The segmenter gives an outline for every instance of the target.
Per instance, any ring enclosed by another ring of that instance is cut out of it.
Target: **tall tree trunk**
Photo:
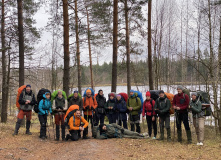
[[[90,26],[89,15],[87,7],[87,6],[85,3],[87,18],[87,22],[88,36],[88,44],[89,54],[90,68],[91,82],[91,88],[94,89],[93,79],[93,75],[92,60],[91,45],[90,38],[91,33],[90,32]]]
[[[68,6],[68,0],[63,0],[63,18],[64,28],[63,26],[64,32],[64,70],[63,75],[64,73],[63,78],[63,90],[67,93],[65,94],[69,95],[69,69],[70,71],[69,65],[70,61],[69,52],[69,23]]]
[[[148,3],[148,59],[149,75],[149,89],[152,90],[154,89],[153,83],[153,79],[152,66],[152,60],[151,45],[151,10],[152,0],[149,0]]]
[[[4,0],[2,0],[2,11],[1,15],[2,13],[1,22],[1,40],[2,50],[1,48],[2,52],[2,103],[1,118],[1,122],[6,123],[7,121],[7,80],[6,76],[7,78],[6,67],[6,54],[5,37],[5,12],[4,14],[5,10],[5,4]]]
[[[127,63],[127,90],[128,96],[131,89],[131,76],[130,61],[130,38],[129,27],[128,14],[129,10],[128,9],[127,0],[125,0],[125,4],[124,2],[125,8],[125,15],[126,31],[126,47]]]
[[[79,37],[78,22],[78,11],[77,0],[75,0],[75,25],[76,39],[76,43],[77,51],[76,49],[77,61],[78,77],[78,90],[81,95],[81,72],[80,57],[80,50]]]
[[[116,92],[117,82],[117,60],[118,52],[117,54],[118,50],[118,0],[114,0],[114,5],[113,26],[113,56],[112,73],[112,86],[111,90],[112,92]]]
[[[218,57],[219,67],[219,77],[220,91],[221,91],[221,17],[220,20],[220,32],[219,47]],[[219,131],[221,137],[221,92],[220,93],[220,103],[218,116],[219,122]]]
[[[25,85],[24,84],[24,40],[23,23],[23,9],[22,0],[17,0],[18,16],[18,26],[19,42],[19,86]]]

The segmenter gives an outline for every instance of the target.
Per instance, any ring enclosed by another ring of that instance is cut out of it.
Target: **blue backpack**
[[[134,93],[137,93],[139,98],[140,98],[141,102],[141,109],[139,113],[140,114],[141,114],[143,109],[143,105],[144,101],[143,100],[142,93],[139,91],[134,91]]]
[[[89,89],[90,89],[93,97],[94,97],[95,94],[93,89],[92,88],[86,88],[85,93],[84,91],[83,97],[86,97],[86,91]]]

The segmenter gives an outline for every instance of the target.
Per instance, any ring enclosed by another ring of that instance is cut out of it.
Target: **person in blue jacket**
[[[50,96],[51,96],[49,92],[47,92],[43,95],[44,99],[41,100],[39,104],[39,110],[38,115],[41,127],[40,132],[40,138],[44,140],[46,137],[47,139],[46,135],[46,131],[47,117],[50,111],[50,115],[52,112],[52,105],[50,100]]]
[[[126,103],[121,95],[117,95],[117,99],[115,105],[116,110],[118,114],[117,115],[118,125],[122,126],[122,121],[123,123],[123,127],[126,129],[128,129],[127,124],[127,117],[126,112],[127,114],[127,108]]]

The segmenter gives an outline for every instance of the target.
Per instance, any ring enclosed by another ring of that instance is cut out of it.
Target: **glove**
[[[94,107],[91,107],[92,111],[96,110],[94,108]]]
[[[86,105],[85,110],[89,110],[89,106],[87,106]]]

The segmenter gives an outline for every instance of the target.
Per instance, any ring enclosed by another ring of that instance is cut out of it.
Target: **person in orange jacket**
[[[80,110],[78,110],[73,114],[75,115],[70,118],[68,123],[69,129],[70,135],[69,133],[66,137],[66,140],[72,139],[70,140],[75,141],[79,140],[80,134],[80,132],[85,130],[85,128],[87,128],[89,123],[81,116],[81,114]],[[82,127],[81,123],[85,124]]]
[[[92,93],[90,89],[89,88],[86,92],[86,97],[83,98],[83,107],[84,113],[84,117],[89,123],[89,119],[90,121],[93,129],[93,118],[94,112],[98,105],[95,97],[92,96]],[[88,137],[88,126],[83,132],[83,139],[87,139]]]

